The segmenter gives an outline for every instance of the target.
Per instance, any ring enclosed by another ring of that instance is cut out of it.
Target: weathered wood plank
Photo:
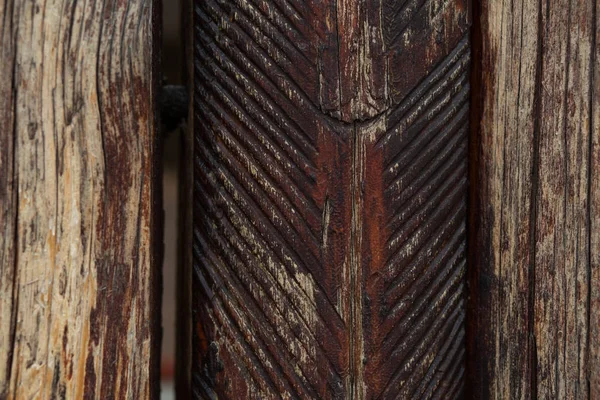
[[[0,261],[0,398],[151,398],[158,395],[160,262],[161,258],[159,170],[154,103],[158,78],[156,67],[156,3],[152,1],[14,1],[0,4],[1,59],[0,102]]]
[[[590,272],[589,281],[590,285],[589,320],[589,339],[587,347],[588,353],[588,374],[590,388],[589,397],[593,399],[600,398],[600,276],[600,178],[600,128],[600,24],[598,20],[599,7],[596,2],[592,14],[595,19],[593,25],[595,30],[590,53],[594,55],[592,66],[592,81],[590,93],[592,97],[590,121],[591,125],[590,174],[590,216],[589,220],[590,244]]]
[[[464,352],[467,143],[470,50],[469,45],[470,3],[460,0],[440,1],[430,0],[384,1],[194,0],[194,117],[195,141],[194,178],[193,365],[192,388],[197,398],[322,399],[459,398],[463,392]]]
[[[5,78],[0,80],[0,397],[5,397],[9,382],[13,353],[12,348],[15,337],[16,314],[14,307],[18,298],[18,294],[15,290],[16,226],[18,205],[16,201],[17,189],[17,181],[15,171],[15,139],[14,134],[15,124],[14,119],[15,115],[14,102],[15,83],[13,78],[15,70],[16,33],[10,19],[3,18],[0,28],[0,76]],[[5,16],[13,14],[13,2],[4,2],[0,7],[0,15]]]
[[[598,306],[597,297],[600,286],[597,230],[600,216],[598,212],[597,171],[600,155],[597,149],[599,131],[597,119],[600,98],[598,94],[597,0],[548,2],[483,2],[480,31],[482,80],[477,101],[481,101],[480,127],[474,138],[478,154],[475,208],[474,265],[478,270],[472,282],[474,296],[471,338],[475,342],[471,356],[474,398],[488,399],[551,398],[571,399],[592,398],[598,394]]]

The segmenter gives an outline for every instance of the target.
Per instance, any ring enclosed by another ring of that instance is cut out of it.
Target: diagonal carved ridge
[[[195,192],[194,243],[197,339],[219,349],[194,360],[196,393],[214,393],[218,398],[289,399],[305,398],[326,399],[460,398],[463,388],[466,218],[467,148],[470,49],[468,31],[469,16],[459,7],[463,0],[413,0],[384,2],[261,0],[195,0],[194,55]]]

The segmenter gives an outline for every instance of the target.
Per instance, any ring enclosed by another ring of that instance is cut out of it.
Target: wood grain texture
[[[558,0],[514,3],[504,2],[482,2],[479,31],[482,81],[477,90],[479,129],[475,131],[478,182],[475,187],[473,248],[477,270],[472,276],[473,316],[470,334],[473,341],[471,371],[474,399],[586,399],[600,396],[598,293],[600,289],[598,232],[599,214],[598,169],[600,164],[598,112],[600,105],[599,87],[598,4],[596,0],[580,1]]]
[[[99,398],[154,398],[158,394],[159,334],[159,267],[161,259],[159,170],[154,103],[156,95],[156,25],[158,10],[154,1],[8,1],[0,4],[0,212],[0,399]]]
[[[459,0],[354,1],[240,0],[196,0],[194,10],[194,153],[194,232],[192,389],[196,398],[249,399],[326,399],[461,398],[463,391],[464,353],[467,144],[470,52],[469,45],[470,3]]]

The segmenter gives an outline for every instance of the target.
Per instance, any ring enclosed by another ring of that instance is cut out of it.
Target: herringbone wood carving
[[[463,390],[465,290],[465,222],[469,78],[469,5],[461,0],[385,0],[381,2],[347,0],[196,0],[194,11],[194,103],[195,147],[193,313],[193,390],[197,398],[255,399],[327,399],[458,398]]]

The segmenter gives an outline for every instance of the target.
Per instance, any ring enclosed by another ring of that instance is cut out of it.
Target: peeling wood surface
[[[155,45],[156,4],[151,1],[14,1],[0,3],[0,224],[0,399],[99,398],[155,398],[158,393],[159,311],[160,219],[159,169],[155,131],[154,106],[157,79]]]
[[[469,39],[470,5],[467,1],[408,0],[404,1],[195,0],[194,14],[194,177],[194,232],[192,389],[196,398],[249,399],[327,399],[460,398],[464,391],[467,149],[470,49]]]
[[[480,126],[474,135],[477,175],[474,203],[473,263],[478,269],[472,274],[473,316],[470,333],[473,344],[470,368],[474,399],[592,399],[600,397],[600,327],[600,239],[600,193],[598,181],[600,162],[600,86],[598,2],[594,0],[577,1],[559,0],[523,2],[483,2],[477,35],[482,39],[476,50],[482,76],[481,87],[476,88]]]

